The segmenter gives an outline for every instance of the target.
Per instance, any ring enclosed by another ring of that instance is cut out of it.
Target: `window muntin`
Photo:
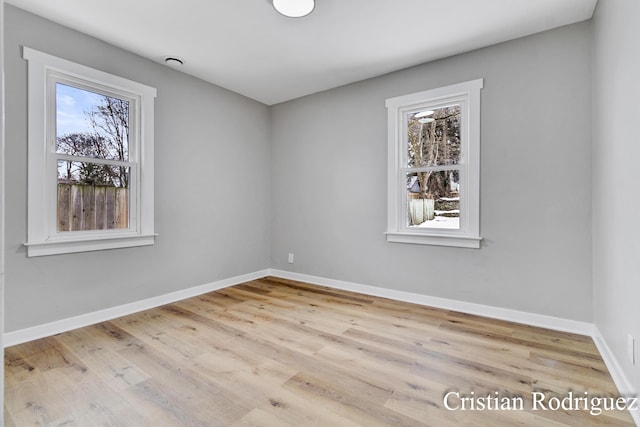
[[[23,56],[28,62],[29,161],[28,202],[28,240],[26,244],[28,256],[37,256],[147,245],[154,244],[153,198],[153,124],[155,89],[142,84],[24,47]]]
[[[460,173],[459,169],[447,169],[445,170],[432,170],[407,173],[407,190],[406,194],[407,204],[407,220],[406,227],[411,228],[460,229],[460,196],[461,190],[459,180]],[[426,189],[427,193],[423,194]]]
[[[388,215],[387,240],[391,242],[417,243],[467,247],[479,247],[479,114],[480,107],[479,94],[483,84],[482,79],[388,99],[387,98],[389,136],[388,185]]]
[[[407,112],[405,116],[407,131],[407,167],[417,167],[459,164],[461,154],[460,134],[461,116],[461,105],[458,103],[439,107],[426,106],[415,111]]]
[[[462,103],[456,103],[440,106],[426,104],[417,110],[404,113],[403,127],[406,131],[403,141],[406,168],[402,170],[408,177],[406,198],[407,216],[405,227],[414,228],[459,229],[460,203],[460,172],[463,147],[460,142]]]
[[[118,167],[87,162],[73,162],[65,160],[58,162],[58,170],[64,169],[72,179],[62,179],[58,176],[56,191],[56,231],[60,233],[96,230],[129,229],[130,219],[130,191],[128,186],[120,185],[116,182],[105,183],[93,181],[89,183],[83,182],[82,174],[95,168],[111,170],[111,174],[118,177],[124,173],[125,177],[130,175],[129,168],[118,166]]]
[[[51,233],[81,232],[95,230],[116,230],[129,229],[134,223],[129,215],[135,216],[137,207],[131,203],[130,190],[134,183],[131,178],[138,175],[138,164],[135,155],[129,156],[130,138],[134,148],[138,146],[137,135],[129,131],[135,129],[137,98],[132,96],[99,93],[97,89],[88,90],[92,83],[76,79],[72,81],[57,73],[50,73],[49,86],[54,89],[55,96],[48,102],[53,107],[49,119],[55,122],[55,144],[50,144],[51,150],[49,155],[56,164],[57,183],[56,196],[52,201],[56,214],[56,228]]]
[[[98,93],[85,87],[80,80],[72,83],[67,81],[61,82],[55,74],[51,77],[55,86],[55,103],[56,140],[56,153],[125,161],[129,160],[129,136],[133,123],[131,113],[135,111],[135,99],[127,99],[123,96]],[[79,135],[100,138],[93,144],[72,144],[73,140],[66,144],[59,144],[59,140],[69,135]]]

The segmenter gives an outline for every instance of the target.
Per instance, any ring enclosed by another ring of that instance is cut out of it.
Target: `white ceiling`
[[[269,105],[419,64],[590,18],[597,0],[318,0],[314,12],[305,18],[287,18],[277,14],[269,0],[6,0],[6,2],[161,63],[166,56],[180,56],[185,62],[182,71]]]

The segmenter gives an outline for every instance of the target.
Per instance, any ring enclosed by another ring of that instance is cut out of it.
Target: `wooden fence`
[[[58,183],[57,226],[57,231],[70,231],[116,229],[128,228],[129,210],[129,193],[128,188],[118,188],[110,186],[101,186]]]

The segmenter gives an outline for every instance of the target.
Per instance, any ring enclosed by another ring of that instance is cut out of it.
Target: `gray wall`
[[[0,28],[0,193],[4,195],[4,98],[4,31]],[[4,213],[5,209],[3,196],[0,194],[0,350],[4,349],[3,335],[4,327],[4,258]],[[0,370],[0,402],[4,402],[4,365]],[[0,23],[4,23],[4,1],[0,0]],[[4,425],[3,416],[4,410],[0,414],[0,426]]]
[[[9,6],[5,9],[6,75],[6,332],[143,299],[269,267],[447,298],[586,321],[595,320],[636,391],[640,389],[640,362],[633,367],[626,358],[626,335],[630,333],[640,340],[638,237],[640,224],[635,218],[640,202],[633,196],[638,173],[635,160],[640,157],[638,56],[620,54],[635,51],[640,30],[633,18],[640,15],[640,2],[609,0],[599,3],[592,23],[581,23],[324,92],[270,108]],[[21,57],[22,44],[156,87],[156,230],[160,235],[155,246],[28,259],[22,244],[26,239],[27,128],[26,63]],[[486,80],[482,96],[482,174],[481,231],[485,239],[480,250],[385,243],[384,233],[386,221],[386,98],[481,77]],[[286,263],[287,252],[295,252],[295,265]],[[589,40],[594,39],[593,59]]]
[[[591,254],[591,29],[588,21],[309,96],[269,108],[258,103],[8,6],[5,15],[7,92],[7,234],[6,331],[11,331],[147,298],[268,267],[441,297],[585,321],[592,321]],[[26,62],[20,58],[22,44],[156,87],[156,229],[159,235],[156,246],[26,259],[26,143]],[[386,243],[384,235],[386,220],[386,98],[482,77],[485,81],[482,98],[481,232],[485,239],[480,250]],[[295,264],[285,262],[288,252],[295,252]]]
[[[594,30],[594,50],[593,169],[593,264],[595,321],[636,392],[640,392],[640,278],[640,224],[638,217],[640,202],[638,194],[640,147],[640,105],[638,101],[640,94],[640,57],[638,53],[640,2],[624,0],[599,1],[593,20]],[[632,366],[627,356],[627,333],[635,336],[636,365]]]
[[[265,105],[204,82],[7,5],[5,12],[6,96],[6,182],[6,332],[87,313],[263,269],[269,267],[270,217],[270,174],[269,157],[270,111]],[[155,128],[155,221],[158,237],[154,246],[27,259],[25,252],[27,203],[27,64],[21,57],[21,45],[27,46],[152,86],[157,88]]]
[[[291,101],[272,107],[272,268],[470,302],[583,321],[592,321],[591,238],[591,22],[583,22]],[[386,98],[478,78],[485,78],[481,106],[481,233],[484,239],[480,250],[389,243],[385,241],[386,211],[386,112],[384,104]],[[295,253],[295,264],[287,264],[288,252]]]

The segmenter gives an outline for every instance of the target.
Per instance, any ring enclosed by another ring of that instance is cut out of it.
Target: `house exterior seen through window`
[[[460,128],[461,104],[455,104],[429,110],[406,113],[404,117],[407,128],[407,208],[408,212],[407,225],[411,227],[439,228],[444,229],[459,229],[460,205]]]
[[[387,100],[389,137],[388,148],[388,219],[387,240],[391,242],[429,244],[478,248],[479,244],[479,95],[483,80],[473,81],[398,97]]]
[[[24,47],[23,55],[29,66],[29,137],[28,252],[28,256],[34,256],[148,245],[154,244],[153,216],[153,104],[156,93],[154,88]]]

